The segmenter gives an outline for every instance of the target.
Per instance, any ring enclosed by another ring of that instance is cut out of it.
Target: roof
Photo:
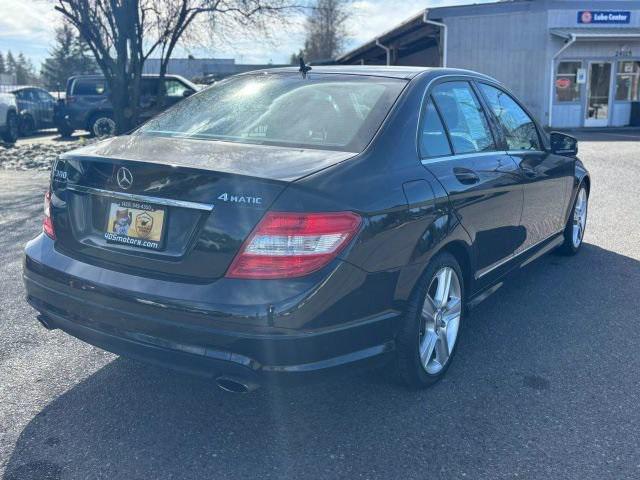
[[[640,28],[616,27],[618,28],[586,28],[552,28],[549,30],[551,34],[569,40],[567,39],[575,38],[576,40],[585,39],[597,39],[604,40],[608,39],[613,40],[636,38],[640,38]]]
[[[354,75],[360,75],[386,77],[404,79],[410,79],[423,72],[435,69],[427,67],[397,66],[363,65],[345,65],[315,66],[312,65],[312,69],[310,73]],[[293,65],[292,67],[274,68],[256,71],[260,73],[299,73],[299,67]]]

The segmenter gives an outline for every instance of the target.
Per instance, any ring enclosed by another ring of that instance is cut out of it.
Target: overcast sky
[[[60,22],[60,16],[53,8],[54,1],[49,0],[0,0],[0,51],[4,53],[9,49],[15,54],[22,52],[38,66],[48,54],[53,38],[53,30]],[[348,47],[353,48],[396,25],[424,8],[439,6],[472,3],[483,3],[489,0],[356,0],[351,3],[353,16],[349,26],[351,34]],[[205,49],[199,48],[183,49],[173,56],[185,56],[188,52],[198,57],[235,58],[237,63],[286,63],[293,52],[297,52],[304,42],[303,21],[293,24],[283,32],[272,32],[273,41],[268,42],[253,40],[237,40],[233,46],[226,44]]]

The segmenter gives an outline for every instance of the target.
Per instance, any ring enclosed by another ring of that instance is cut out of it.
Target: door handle
[[[456,177],[462,184],[468,185],[478,183],[480,179],[477,173],[469,169],[456,167],[453,170]]]

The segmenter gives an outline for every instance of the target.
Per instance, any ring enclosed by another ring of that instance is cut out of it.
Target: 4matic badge
[[[217,199],[225,202],[229,202],[242,204],[253,205],[262,205],[262,197],[253,196],[242,194],[233,194],[225,192],[219,195]]]

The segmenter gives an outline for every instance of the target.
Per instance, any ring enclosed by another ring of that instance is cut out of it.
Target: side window
[[[470,85],[466,82],[448,82],[436,86],[432,92],[432,96],[441,114],[449,134],[450,141],[455,154],[460,154],[495,150],[495,145],[486,117],[478,100]]]
[[[420,134],[420,140],[419,149],[421,157],[436,157],[451,154],[451,150],[443,124],[431,98],[429,96],[424,109],[424,114]]]
[[[184,97],[184,92],[190,90],[188,87],[178,80],[170,79],[165,80],[166,95],[169,97]]]
[[[497,118],[499,123],[503,130],[509,150],[541,150],[540,142],[535,124],[529,115],[519,106],[515,100],[506,93],[501,90],[486,84],[480,84],[480,88],[485,96],[491,109]]]
[[[73,87],[73,95],[103,95],[106,89],[104,80],[75,80]]]

